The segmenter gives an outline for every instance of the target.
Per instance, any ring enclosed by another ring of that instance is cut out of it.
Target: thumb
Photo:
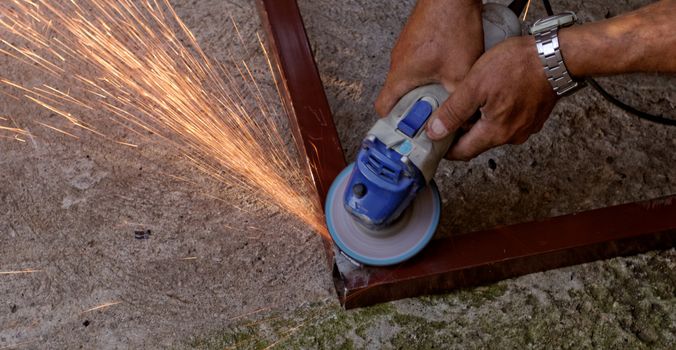
[[[389,74],[375,102],[375,108],[377,113],[382,117],[386,116],[392,109],[399,99],[414,88],[425,82],[412,79],[400,79],[396,78],[391,74]]]
[[[467,83],[463,82],[457,86],[454,93],[433,113],[427,125],[427,134],[430,139],[435,140],[439,140],[444,138],[451,133],[456,131],[472,117],[481,105],[478,95]]]

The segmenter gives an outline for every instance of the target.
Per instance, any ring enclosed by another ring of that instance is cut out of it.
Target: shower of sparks
[[[31,101],[66,121],[67,129],[41,121],[34,121],[42,127],[75,138],[82,129],[121,145],[135,147],[154,136],[175,148],[199,170],[230,187],[234,185],[294,215],[321,234],[326,234],[322,223],[321,208],[310,191],[309,178],[302,170],[294,153],[285,142],[277,120],[281,114],[271,102],[278,102],[279,95],[270,94],[257,83],[248,62],[237,60],[227,66],[215,63],[203,52],[194,36],[174,11],[168,0],[99,0],[75,1],[5,0],[0,5],[0,54],[38,69],[47,82],[34,85],[0,76],[0,85],[6,86],[5,94]],[[23,129],[0,125],[1,130],[12,132],[21,140],[26,133]],[[130,132],[134,140],[120,139],[121,132]],[[270,73],[275,70],[263,48]],[[234,26],[240,41],[242,36]]]

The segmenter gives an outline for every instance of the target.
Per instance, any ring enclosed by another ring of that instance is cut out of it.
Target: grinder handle
[[[440,162],[455,139],[455,135],[450,135],[442,140],[433,141],[428,138],[425,129],[430,116],[450,95],[441,84],[431,84],[416,88],[405,95],[401,98],[386,117],[378,120],[369,132],[367,137],[375,137],[385,144],[389,148],[395,149],[420,170],[428,183],[432,179]],[[516,15],[507,7],[501,4],[489,3],[484,5],[482,14],[484,35],[484,48],[489,49],[508,38],[522,34],[521,23]]]

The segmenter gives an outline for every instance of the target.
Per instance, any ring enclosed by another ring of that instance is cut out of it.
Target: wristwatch
[[[544,68],[547,78],[556,94],[560,96],[569,95],[587,85],[582,81],[577,81],[570,75],[565,65],[560,49],[558,37],[558,28],[571,26],[576,23],[577,17],[573,11],[568,11],[560,14],[540,19],[535,22],[530,28],[530,32],[535,38],[537,51]]]

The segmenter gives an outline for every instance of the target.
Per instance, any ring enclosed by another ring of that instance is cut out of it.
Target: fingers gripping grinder
[[[450,94],[440,85],[427,85],[415,89],[404,96],[394,107],[387,117],[378,120],[364,139],[356,160],[339,174],[331,186],[325,206],[327,226],[335,243],[344,255],[361,264],[381,266],[399,263],[417,254],[431,239],[439,222],[441,207],[439,191],[432,179],[442,158],[453,141],[453,136],[440,141],[430,141],[425,132],[425,126],[430,116]],[[506,7],[498,4],[486,4],[483,11],[484,47],[489,48],[510,36],[520,35],[521,27],[517,16]]]

